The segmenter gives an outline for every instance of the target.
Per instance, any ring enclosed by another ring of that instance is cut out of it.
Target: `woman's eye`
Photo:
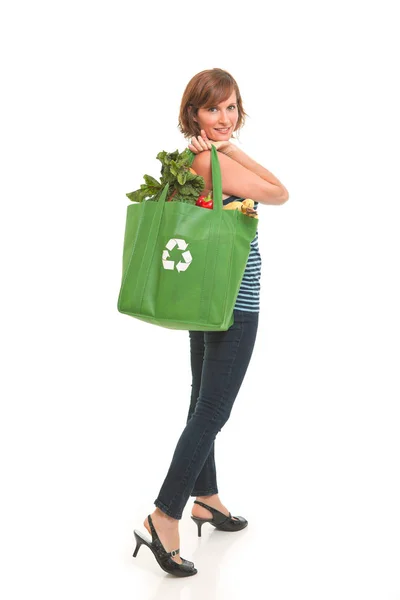
[[[236,106],[235,105],[231,105],[227,108],[234,110],[236,109]],[[211,107],[207,110],[210,111],[211,111],[211,112],[215,110],[217,110],[217,108],[215,107]]]

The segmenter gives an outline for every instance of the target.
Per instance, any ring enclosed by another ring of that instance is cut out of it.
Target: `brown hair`
[[[234,90],[236,94],[238,113],[238,120],[234,131],[238,130],[244,125],[246,113],[243,108],[240,92],[237,84],[235,80],[227,71],[217,68],[201,71],[192,78],[187,85],[182,98],[179,115],[178,128],[184,135],[187,138],[200,135],[200,129],[198,123],[192,118],[196,115],[199,108],[209,108],[215,106],[220,102],[226,100]]]

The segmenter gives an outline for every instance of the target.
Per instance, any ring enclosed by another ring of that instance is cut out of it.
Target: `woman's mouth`
[[[213,128],[220,133],[227,133],[229,132],[231,128],[230,127],[226,128]]]

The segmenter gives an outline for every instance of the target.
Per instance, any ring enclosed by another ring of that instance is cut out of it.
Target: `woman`
[[[135,557],[142,542],[150,547],[163,570],[178,576],[190,576],[198,572],[192,563],[179,556],[179,521],[189,496],[197,497],[191,511],[200,536],[203,523],[208,522],[220,530],[232,532],[242,530],[247,524],[247,520],[241,516],[234,517],[219,498],[214,453],[214,439],[228,419],[234,402],[244,378],[253,350],[258,327],[261,260],[258,248],[258,231],[251,245],[249,257],[234,309],[234,324],[226,331],[189,331],[192,375],[192,394],[186,426],[179,439],[166,477],[154,502],[156,508],[142,523],[152,537],[151,544],[135,529],[136,546]],[[179,129],[190,142],[188,146],[195,155],[192,168],[205,179],[205,194],[212,190],[212,180],[210,151],[212,143],[218,151],[222,178],[224,205],[237,199],[254,199],[254,209],[260,204],[283,204],[288,198],[288,191],[275,176],[248,156],[230,141],[233,136],[244,124],[245,114],[239,89],[236,82],[228,72],[215,68],[200,72],[189,81],[182,98],[179,117]]]

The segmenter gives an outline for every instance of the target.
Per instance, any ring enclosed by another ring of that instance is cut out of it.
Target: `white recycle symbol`
[[[175,264],[173,260],[168,260],[169,254],[168,250],[173,250],[177,244],[179,250],[186,250],[188,244],[182,239],[177,239],[171,238],[166,245],[167,250],[163,250],[162,256],[162,260],[164,269],[170,270],[174,270]],[[182,257],[184,262],[179,261],[176,266],[178,272],[184,271],[188,268],[192,261],[192,256],[189,250],[185,252],[182,252]]]

